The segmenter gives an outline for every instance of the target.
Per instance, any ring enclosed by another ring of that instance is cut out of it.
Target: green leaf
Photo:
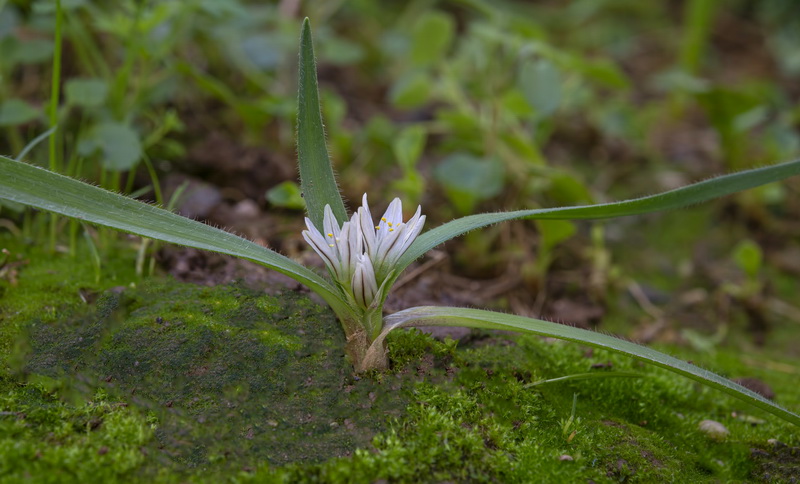
[[[338,65],[352,65],[362,60],[365,56],[365,51],[361,45],[341,37],[335,36],[328,36],[322,44],[320,56],[327,62]]]
[[[101,106],[105,101],[107,97],[109,89],[108,83],[105,80],[97,78],[87,78],[85,79],[70,79],[66,84],[65,88],[66,100],[68,104],[85,108],[89,108]]]
[[[762,264],[763,254],[761,249],[756,243],[748,239],[742,241],[735,247],[733,256],[739,268],[745,272],[749,278],[753,279],[757,277]]]
[[[35,38],[19,43],[14,53],[15,60],[24,64],[35,64],[49,60],[54,51],[54,44],[50,39]]]
[[[800,160],[793,161],[721,176],[655,195],[624,201],[583,206],[522,210],[507,212],[477,214],[454,220],[422,234],[417,239],[399,260],[396,274],[398,274],[413,261],[438,245],[469,231],[505,221],[527,218],[532,219],[560,219],[564,220],[613,218],[669,210],[688,206],[794,176],[800,175]]]
[[[593,200],[588,188],[581,181],[571,174],[564,172],[557,172],[549,176],[549,186],[546,190],[548,198],[558,204],[591,203]]]
[[[301,191],[296,183],[290,181],[286,181],[278,185],[267,191],[266,196],[267,200],[272,204],[276,206],[292,209],[297,209],[302,210],[306,207],[304,199],[301,195]]]
[[[399,78],[392,86],[389,93],[390,100],[394,106],[403,109],[412,109],[417,108],[425,104],[431,96],[431,92],[433,88],[433,84],[428,74],[421,71],[414,71]]]
[[[79,153],[88,156],[99,150],[101,153],[103,165],[110,170],[125,171],[133,168],[142,156],[142,148],[139,136],[129,125],[113,122],[105,122],[93,127],[85,138],[80,141],[78,148]]]
[[[494,197],[501,192],[504,184],[504,169],[502,164],[496,160],[479,158],[466,153],[456,153],[444,159],[434,170],[434,175],[437,181],[442,184],[449,198],[460,213],[470,213],[478,202]]]
[[[5,101],[0,105],[0,126],[14,126],[24,124],[34,120],[39,116],[39,111],[26,102],[20,99],[13,98]]]
[[[561,220],[537,220],[537,226],[541,234],[541,239],[542,251],[549,252],[557,245],[573,236],[577,230],[575,224],[569,221]]]
[[[447,307],[417,307],[404,310],[385,317],[385,327],[381,334],[373,343],[373,347],[381,347],[384,338],[391,330],[403,327],[428,326],[452,326],[519,331],[570,341],[623,354],[660,367],[694,380],[744,401],[791,423],[800,426],[800,416],[774,403],[758,394],[716,374],[660,352],[637,344],[604,334],[541,320],[483,310]]]
[[[447,52],[452,42],[455,31],[455,22],[450,16],[442,12],[429,12],[416,21],[412,34],[412,40],[410,52],[410,58],[414,65],[421,67],[429,66],[440,60]]]
[[[403,169],[408,171],[413,170],[425,146],[427,135],[427,131],[423,125],[416,124],[404,128],[397,136],[392,145],[394,155]]]
[[[336,219],[341,223],[347,219],[347,212],[339,192],[328,155],[320,108],[315,61],[309,21],[307,17],[303,23],[300,45],[298,111],[298,160],[302,191],[306,202],[308,216],[316,227],[322,227],[323,215],[325,205],[330,205]]]
[[[554,113],[561,103],[561,86],[562,82],[559,70],[553,63],[545,59],[539,60],[528,60],[521,66],[518,78],[518,86],[522,91],[528,103],[540,117],[545,117]]]
[[[0,198],[103,226],[170,243],[226,254],[253,261],[282,273],[309,287],[322,297],[339,315],[348,311],[332,285],[310,270],[280,254],[235,235],[156,207],[105,190],[37,167],[0,156]]]

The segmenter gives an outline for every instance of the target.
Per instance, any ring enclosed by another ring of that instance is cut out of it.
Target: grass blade
[[[323,211],[326,204],[330,206],[340,224],[347,219],[347,213],[338,189],[327,150],[319,100],[316,67],[309,21],[307,17],[303,23],[300,45],[298,103],[298,124],[297,129],[299,168],[302,192],[305,199],[308,215],[316,227],[322,227]]]
[[[0,156],[0,198],[96,224],[170,243],[226,254],[253,261],[282,273],[306,285],[316,292],[338,312],[343,304],[332,285],[312,271],[286,257],[238,236],[176,214],[28,164]]]
[[[373,343],[373,347],[381,347],[384,338],[391,330],[402,327],[427,326],[455,326],[488,329],[510,330],[556,338],[624,354],[692,379],[742,400],[795,425],[800,426],[800,416],[783,408],[758,394],[716,374],[660,352],[637,344],[604,334],[546,321],[495,312],[473,309],[445,307],[416,307],[397,312],[385,318],[386,325],[382,333]]]
[[[574,374],[548,379],[544,379],[536,381],[523,385],[523,388],[528,388],[548,384],[566,381],[612,378],[644,378],[645,375],[633,372],[614,371],[612,372],[593,372]]]
[[[449,240],[472,230],[505,221],[517,219],[598,219],[620,217],[669,210],[688,206],[794,176],[800,175],[800,160],[794,161],[717,177],[673,190],[650,196],[624,201],[584,206],[537,209],[471,215],[449,222],[420,235],[398,262],[398,274],[411,263],[431,249]]]

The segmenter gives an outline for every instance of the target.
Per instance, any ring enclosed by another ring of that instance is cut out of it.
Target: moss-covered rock
[[[106,275],[96,284],[93,272],[65,257],[30,258],[12,283],[5,279],[0,308],[0,346],[5,349],[0,367],[0,481],[69,482],[371,482],[383,479],[393,482],[620,482],[690,482],[740,480],[792,482],[800,466],[800,440],[797,429],[687,380],[616,355],[540,338],[478,333],[466,344],[436,341],[415,331],[395,333],[389,342],[392,370],[356,378],[344,358],[342,334],[330,311],[294,290],[272,295],[239,284],[209,288],[162,280],[140,281],[124,267],[131,261],[121,258],[104,267]],[[741,353],[721,349],[701,362],[732,377],[753,376],[770,383],[780,402],[797,409],[800,397],[794,373],[773,370],[798,364],[790,359],[757,371],[741,362]],[[708,418],[723,424],[731,433],[723,439],[710,439],[697,425]],[[583,374],[587,377],[550,382],[546,379]]]

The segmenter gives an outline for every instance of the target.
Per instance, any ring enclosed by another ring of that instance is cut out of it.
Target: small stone
[[[574,460],[572,456],[564,454],[565,455],[561,455],[559,458],[560,461],[572,461]]]
[[[252,219],[259,215],[259,208],[257,204],[253,200],[249,199],[244,199],[237,203],[234,207],[233,211],[234,215],[240,218]]]
[[[768,439],[767,442],[773,446],[778,448],[782,448],[787,446],[785,443],[781,442],[776,439],[772,438]]]
[[[702,420],[698,425],[699,430],[704,433],[710,438],[717,441],[722,441],[728,436],[730,432],[725,426],[718,422],[711,420]]]

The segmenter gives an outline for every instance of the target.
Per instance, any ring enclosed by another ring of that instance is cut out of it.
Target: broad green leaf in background
[[[5,100],[0,106],[0,126],[14,126],[27,123],[36,119],[40,114],[38,110],[26,102],[20,99],[14,98]]]
[[[435,168],[434,175],[437,181],[442,184],[448,197],[460,214],[471,213],[478,202],[497,196],[502,190],[504,185],[504,169],[502,163],[492,159],[482,159],[467,153],[456,153],[447,157]]]
[[[574,223],[564,220],[537,220],[536,224],[539,230],[541,238],[540,242],[542,251],[546,252],[550,252],[555,246],[571,237],[576,233],[577,229]]]
[[[545,190],[548,200],[554,202],[549,205],[564,205],[585,204],[593,202],[593,198],[587,186],[572,174],[565,172],[557,172],[550,175],[547,188]]]
[[[561,103],[561,85],[562,81],[560,71],[551,61],[545,59],[525,60],[520,68],[517,83],[519,88],[523,93],[528,103],[536,112],[539,117],[546,117],[554,113]]]
[[[282,65],[286,51],[282,35],[275,33],[271,34],[263,34],[253,35],[242,39],[240,46],[246,59],[251,62],[257,67],[265,71],[272,71]]]
[[[306,203],[308,216],[316,227],[323,227],[323,214],[325,205],[330,205],[334,215],[341,225],[347,218],[347,213],[338,189],[327,150],[320,108],[315,60],[309,21],[307,17],[303,23],[300,45],[297,142],[298,146],[298,162],[301,181],[301,186]]]
[[[306,208],[305,200],[301,195],[300,187],[295,183],[291,181],[286,181],[267,191],[266,196],[267,200],[272,204],[279,207],[302,210]]]
[[[746,402],[796,425],[800,426],[800,416],[783,408],[758,394],[714,373],[652,349],[604,334],[541,320],[483,310],[447,307],[415,307],[386,316],[384,330],[372,345],[380,345],[387,334],[394,329],[405,327],[430,326],[452,326],[507,330],[529,333],[570,341],[627,355],[692,379]]]
[[[51,14],[56,12],[56,6],[52,0],[38,0],[33,3],[33,12],[41,14]],[[72,10],[86,5],[88,0],[62,0],[60,8],[64,11]]]
[[[429,100],[433,87],[433,81],[428,73],[421,71],[413,71],[398,78],[391,87],[389,93],[389,99],[394,106],[403,109],[412,109],[417,108],[423,105]]]
[[[116,171],[124,171],[132,169],[142,156],[142,145],[138,134],[129,125],[113,122],[106,122],[94,126],[85,138],[81,139],[78,146],[78,152],[86,157],[100,151],[102,164],[108,169]]]
[[[392,144],[393,152],[403,170],[413,170],[424,149],[427,136],[427,132],[424,126],[419,124],[415,124],[402,129]]]
[[[754,279],[757,277],[762,265],[763,253],[760,247],[751,240],[747,239],[740,242],[734,249],[733,257],[737,265],[746,273],[749,278]]]
[[[320,295],[335,311],[342,310],[342,303],[331,284],[312,271],[286,257],[238,236],[170,212],[40,168],[0,156],[0,199],[8,200],[92,223],[175,244],[226,254],[253,261],[282,273],[306,285]]]
[[[53,55],[54,49],[54,44],[51,40],[39,38],[35,38],[19,42],[16,47],[13,60],[19,63],[26,64],[35,64],[46,61]]]
[[[71,105],[86,108],[91,108],[101,106],[106,100],[109,90],[108,84],[105,80],[97,78],[76,78],[68,80],[65,87],[66,102]]]
[[[321,45],[320,57],[327,62],[338,65],[349,65],[354,64],[362,60],[365,56],[365,51],[361,45],[341,37],[333,35],[329,35]]]
[[[411,46],[409,57],[416,67],[426,67],[440,60],[447,52],[452,42],[455,31],[455,22],[451,16],[442,12],[433,11],[425,14],[416,21],[412,32]]]

